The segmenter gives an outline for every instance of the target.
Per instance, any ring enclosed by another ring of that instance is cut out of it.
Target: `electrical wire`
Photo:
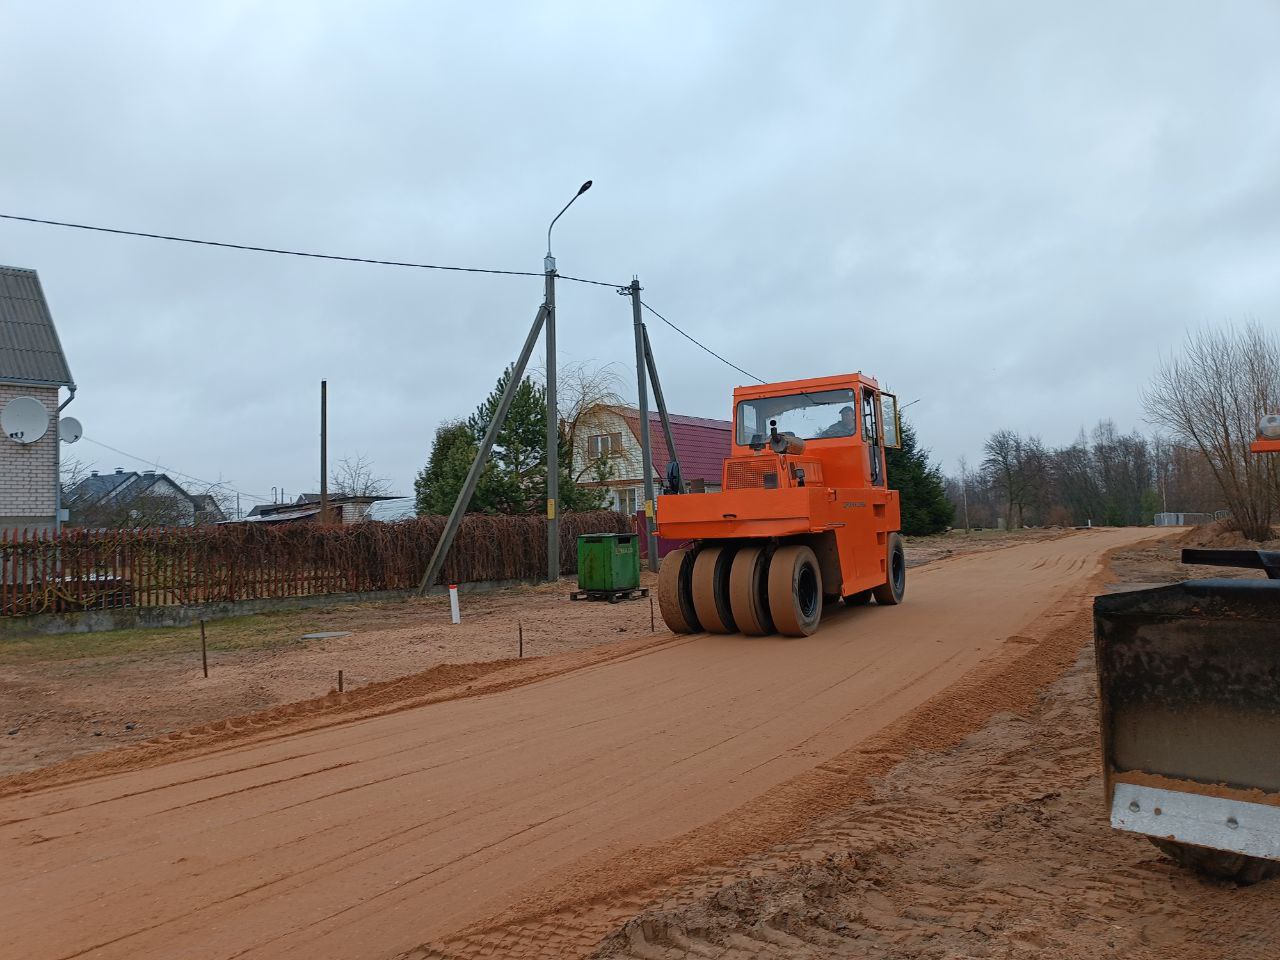
[[[642,307],[701,349],[745,376],[761,384],[765,385],[766,381],[750,373],[727,359],[692,336],[676,325],[646,303],[641,301]]]
[[[0,219],[117,235],[252,252],[334,261],[420,269],[508,276],[543,277],[544,273],[486,268],[431,264],[310,252],[263,246],[207,240],[10,214],[0,212]],[[643,307],[682,336],[709,354],[745,376],[762,384],[766,381],[746,371],[689,334],[642,301]],[[618,289],[626,285],[558,274],[558,279],[584,284]],[[151,462],[120,451],[114,451],[145,463]],[[172,471],[181,476],[187,475]]]
[[[116,228],[0,213],[0,219],[96,232],[245,251],[306,258],[377,265],[457,272],[512,276],[543,277],[543,272],[522,271],[432,264],[320,253],[175,236]],[[561,276],[558,278],[580,283],[613,287],[617,284],[574,277]]]
[[[204,485],[209,488],[220,488],[240,495],[252,501],[263,503],[271,502],[269,498],[239,490],[225,483],[214,483],[160,464],[155,461],[132,454],[92,438],[83,434],[81,438],[120,455],[144,464],[151,465],[164,472],[187,480],[191,480]]]

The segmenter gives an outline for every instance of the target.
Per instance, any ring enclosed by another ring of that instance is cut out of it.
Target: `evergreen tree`
[[[954,507],[947,497],[943,478],[939,468],[929,463],[928,451],[918,447],[914,428],[904,419],[902,423],[902,447],[886,451],[888,485],[900,492],[902,521],[902,533],[910,535],[924,535],[944,532],[954,520]]]
[[[497,434],[490,456],[468,509],[472,512],[519,514],[542,514],[545,509],[546,467],[545,463],[546,389],[526,377],[518,386],[502,428]],[[449,514],[512,374],[510,368],[506,369],[487,398],[466,421],[447,422],[438,429],[428,463],[415,480],[418,514]],[[581,486],[572,480],[572,447],[562,428],[559,447],[559,507],[561,511],[600,509],[606,498],[605,490]]]
[[[546,397],[545,389],[526,377],[519,383],[501,430],[497,433],[490,457],[495,469],[496,512],[515,514],[541,512],[544,508],[545,487]],[[512,370],[509,366],[499,378],[494,388],[466,422],[477,446],[486,433],[511,377]]]
[[[428,463],[414,480],[416,510],[419,515],[448,515],[452,510],[478,449],[478,445],[473,439],[471,428],[464,421],[452,421],[443,423],[437,430]],[[498,512],[498,504],[503,498],[503,485],[491,462],[481,476],[467,512]]]

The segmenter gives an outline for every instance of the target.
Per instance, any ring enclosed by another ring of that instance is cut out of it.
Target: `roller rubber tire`
[[[731,611],[740,632],[746,635],[765,635],[773,632],[774,626],[769,610],[767,592],[769,559],[766,547],[752,547],[740,548],[734,556],[730,572],[729,591]]]
[[[888,581],[872,590],[877,603],[881,605],[895,605],[901,603],[905,595],[906,581],[906,565],[902,539],[899,533],[892,533],[889,538],[887,546],[887,559]]]
[[[770,561],[768,583],[769,608],[777,631],[786,636],[808,636],[815,632],[821,619],[823,600],[821,573],[815,554],[809,547],[801,545],[788,545],[777,549]]]
[[[1210,877],[1235,881],[1239,885],[1250,885],[1280,874],[1280,862],[1233,852],[1200,846],[1164,838],[1147,837],[1155,846],[1182,865]]]
[[[731,608],[729,596],[729,578],[732,561],[736,550],[732,546],[717,545],[704,547],[697,555],[693,566],[691,582],[693,604],[697,618],[706,632],[732,634],[738,630]]]
[[[670,552],[662,559],[658,579],[658,601],[662,618],[667,627],[674,633],[698,633],[702,628],[692,604],[691,575],[695,560],[694,550],[687,548],[679,548]]]

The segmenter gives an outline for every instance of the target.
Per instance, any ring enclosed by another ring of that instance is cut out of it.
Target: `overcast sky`
[[[1144,430],[1138,394],[1160,352],[1174,348],[1189,326],[1251,317],[1274,329],[1280,320],[1280,12],[1277,2],[692,4],[202,2],[0,2],[0,87],[6,92],[0,152],[0,212],[243,243],[402,260],[540,271],[548,221],[587,177],[596,184],[555,227],[560,272],[624,284],[638,273],[649,304],[753,374],[772,381],[864,369],[901,394],[922,441],[948,470],[1003,426],[1062,444],[1102,416]],[[71,407],[89,438],[66,451],[102,469],[145,467],[92,441],[267,499],[274,485],[293,495],[318,485],[318,380],[329,379],[331,459],[362,454],[407,495],[440,420],[469,414],[517,352],[541,298],[541,281],[292,259],[0,221],[0,263],[38,269],[80,391]],[[560,359],[617,361],[635,395],[629,303],[607,288],[560,284]],[[660,324],[650,330],[672,412],[727,418],[732,387],[745,379]]]

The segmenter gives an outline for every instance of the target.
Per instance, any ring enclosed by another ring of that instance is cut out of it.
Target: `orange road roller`
[[[900,424],[896,396],[881,391],[875,379],[859,373],[737,388],[734,392],[732,447],[718,492],[661,496],[657,505],[657,533],[663,538],[687,543],[662,559],[657,596],[664,622],[674,632],[810,635],[819,627],[824,605],[842,599],[850,605],[901,603],[905,592],[906,566],[901,537],[899,495],[887,486],[885,449],[900,447]]]

